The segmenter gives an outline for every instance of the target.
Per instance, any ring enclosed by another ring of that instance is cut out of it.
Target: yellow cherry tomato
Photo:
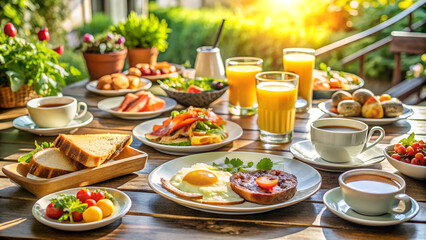
[[[112,201],[108,199],[102,199],[97,202],[96,206],[100,208],[102,212],[103,216],[103,217],[107,217],[111,215],[113,213],[114,209],[114,205]]]
[[[103,216],[102,211],[99,207],[95,206],[92,206],[88,208],[83,212],[83,218],[85,222],[93,222],[102,220]]]
[[[387,101],[392,99],[390,95],[388,94],[382,94],[379,99],[380,103],[381,102]]]

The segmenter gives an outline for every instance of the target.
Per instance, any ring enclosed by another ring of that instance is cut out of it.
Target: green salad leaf
[[[186,92],[189,86],[193,85],[199,87],[203,89],[203,91],[207,91],[218,90],[228,86],[227,82],[226,80],[209,78],[195,79],[186,79],[180,76],[172,78],[168,78],[164,80],[160,80],[156,81],[161,85],[162,84],[166,85],[171,88],[174,88],[175,90],[182,91]],[[218,83],[220,83],[222,87],[218,89]]]
[[[218,164],[217,165],[214,161],[212,165],[220,170],[226,171],[231,173],[233,174],[239,172],[247,172],[251,171],[250,168],[252,168],[254,164],[253,162],[248,162],[245,166],[244,163],[241,159],[237,158],[229,159],[227,156],[224,161],[224,163]],[[263,158],[257,163],[256,168],[258,170],[266,171],[267,170],[271,170],[274,164],[273,163],[271,159],[267,158]]]
[[[20,157],[18,159],[19,162],[24,162],[29,163],[31,160],[33,155],[37,152],[41,150],[46,148],[53,147],[53,143],[51,142],[43,142],[42,144],[38,145],[36,140],[35,143],[36,148],[32,151],[27,154]]]
[[[399,143],[400,143],[405,146],[405,147],[410,146],[415,142],[417,142],[417,140],[415,140],[415,133],[413,132],[408,136],[410,137],[405,138],[400,140]]]
[[[59,198],[51,199],[51,202],[54,203],[54,207],[60,209],[64,210],[64,214],[57,220],[61,221],[65,221],[69,219],[70,222],[73,223],[72,212],[77,212],[82,213],[86,210],[88,205],[86,203],[82,203],[76,196],[72,195],[67,195],[61,194],[60,193]]]

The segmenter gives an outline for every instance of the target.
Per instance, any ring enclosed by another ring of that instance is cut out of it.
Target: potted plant
[[[144,16],[138,16],[135,12],[131,12],[125,22],[121,23],[116,26],[112,26],[110,30],[115,33],[122,35],[127,39],[125,44],[129,51],[128,57],[130,66],[134,66],[139,63],[147,63],[152,65],[156,64],[159,52],[164,52],[167,48],[168,44],[167,42],[168,34],[171,30],[169,29],[165,20],[160,20],[152,14],[148,17]]]
[[[124,37],[120,35],[111,33],[97,37],[96,39],[89,33],[84,34],[82,44],[76,49],[82,51],[91,80],[95,80],[103,76],[108,74],[117,73],[121,72],[124,66],[127,54],[127,50],[124,45],[126,41]]]
[[[61,55],[57,52],[47,47],[47,42],[50,38],[47,27],[38,33],[40,41],[34,39],[29,41],[16,37],[17,31],[13,24],[9,23],[4,26],[4,31],[0,33],[0,108],[12,108],[25,106],[30,99],[41,96],[53,96],[58,95],[66,84],[66,78],[75,76],[81,74],[77,69],[64,63],[59,63],[58,59]]]

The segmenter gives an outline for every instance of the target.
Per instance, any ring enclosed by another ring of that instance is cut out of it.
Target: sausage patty
[[[232,175],[230,179],[230,183],[233,190],[242,197],[248,201],[257,203],[262,204],[274,204],[278,203],[283,202],[293,197],[297,190],[297,179],[295,175],[281,171],[277,170],[273,170],[263,171],[258,170],[253,172],[239,172]],[[278,184],[272,188],[272,190],[259,187],[255,180],[260,177],[266,177],[276,179],[278,179]]]

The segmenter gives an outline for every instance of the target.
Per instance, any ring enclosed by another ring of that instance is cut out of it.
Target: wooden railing
[[[412,5],[408,8],[395,16],[384,22],[369,29],[333,43],[320,48],[316,50],[316,57],[326,54],[353,43],[375,34],[393,25],[408,16],[409,20],[408,27],[403,31],[412,31],[422,26],[426,21],[422,20],[414,24],[412,22],[412,15],[414,11],[423,6],[426,2],[426,0],[419,0]],[[356,60],[360,58],[360,73],[361,77],[364,77],[364,61],[365,55],[389,43],[390,41],[390,36],[377,42],[343,59],[342,62],[343,64],[347,64]]]

